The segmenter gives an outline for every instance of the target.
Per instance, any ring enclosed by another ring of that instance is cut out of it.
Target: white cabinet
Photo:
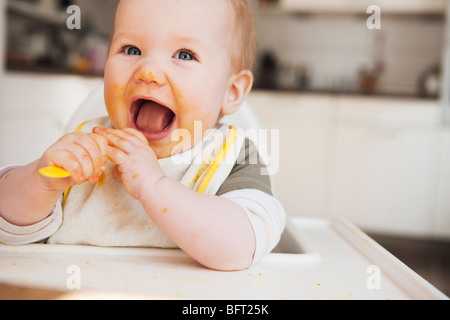
[[[442,109],[437,102],[428,100],[326,96],[315,95],[275,94],[256,92],[248,100],[265,127],[280,129],[280,168],[274,179],[276,194],[285,207],[288,214],[297,216],[326,217],[340,216],[346,218],[367,231],[414,236],[450,238],[450,129],[445,129],[442,123]]]
[[[328,181],[330,164],[329,160],[330,144],[330,138],[332,107],[332,97],[321,95],[275,94],[263,92],[252,93],[248,100],[250,105],[256,113],[264,128],[279,130],[279,154],[270,154],[272,158],[277,157],[279,161],[279,170],[273,177],[276,194],[285,207],[289,215],[323,217],[326,211],[329,185]]]
[[[422,101],[408,101],[384,99],[367,100],[346,98],[339,101],[339,112],[336,135],[336,156],[333,181],[330,216],[344,216],[366,230],[381,232],[426,236],[433,235],[435,231],[436,207],[439,177],[442,133],[440,128],[441,114],[437,103]]]
[[[435,222],[435,235],[438,237],[450,238],[450,128],[443,128],[442,141],[442,154],[440,158],[440,169],[438,181],[438,194],[436,207],[437,211]]]
[[[417,14],[443,14],[446,6],[446,0],[281,0],[280,4],[280,8],[285,11],[302,12],[337,13],[366,13],[367,8],[371,5],[378,5],[383,13]]]
[[[60,130],[57,123],[54,119],[54,112],[51,110],[34,110],[11,112],[0,111],[0,167],[5,165],[14,164],[25,164],[33,161],[39,158],[48,147],[56,141]]]
[[[99,84],[101,80],[97,78],[85,78],[76,76],[46,75],[40,75],[24,73],[6,73],[0,79],[0,166],[11,164],[24,164],[38,159],[46,149],[58,139],[63,132],[63,128],[74,112],[89,92]]]

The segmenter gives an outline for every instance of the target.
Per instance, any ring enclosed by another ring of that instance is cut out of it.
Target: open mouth
[[[154,141],[163,139],[168,136],[175,122],[176,115],[172,110],[156,102],[151,100],[140,99],[132,103],[130,111],[130,123],[131,127],[137,129],[145,135],[149,141]]]

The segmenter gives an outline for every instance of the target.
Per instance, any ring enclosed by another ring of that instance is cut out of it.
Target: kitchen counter
[[[378,98],[395,99],[416,100],[430,102],[439,100],[435,97],[428,97],[416,95],[412,95],[397,93],[383,93],[365,94],[358,91],[346,91],[322,90],[314,89],[308,90],[304,90],[297,88],[269,88],[255,87],[251,92],[257,94],[261,93],[284,94],[314,95],[316,96],[320,95],[324,96],[347,97],[358,97],[364,99],[376,99]]]

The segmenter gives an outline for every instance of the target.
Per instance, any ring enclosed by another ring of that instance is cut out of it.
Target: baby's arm
[[[256,246],[254,232],[245,212],[240,206],[222,197],[199,194],[183,186],[179,182],[169,178],[163,178],[144,196],[143,204],[157,225],[181,248],[192,257],[207,267],[219,270],[239,270],[247,268],[251,265]]]
[[[111,129],[95,129],[94,132],[101,134],[109,141],[108,155],[117,165],[116,177],[120,176],[129,194],[140,201],[152,219],[168,237],[172,239],[179,247],[200,263],[209,268],[221,270],[235,270],[247,268],[251,265],[256,244],[252,227],[243,209],[229,200],[219,197],[199,194],[185,187],[175,180],[166,177],[159,164],[155,155],[140,132],[132,129],[117,130]]]
[[[107,140],[97,134],[72,133],[63,137],[46,151],[40,159],[23,167],[15,169],[4,176],[0,181],[0,216],[9,223],[18,226],[27,226],[35,224],[47,218],[52,211],[57,201],[67,187],[87,181],[95,182],[106,165],[107,158],[106,154]],[[70,178],[57,179],[47,178],[39,174],[39,169],[52,165],[63,168],[71,174]]]

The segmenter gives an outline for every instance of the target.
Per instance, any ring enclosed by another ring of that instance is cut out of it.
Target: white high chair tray
[[[220,272],[204,268],[180,250],[145,248],[106,248],[82,246],[43,245],[11,246],[0,245],[0,282],[19,286],[61,290],[71,293],[117,293],[153,299],[343,299],[448,299],[446,296],[376,243],[355,226],[341,219],[330,220],[291,218],[278,250],[284,253],[272,253],[251,269],[233,272]],[[81,289],[70,290],[74,277],[78,277]]]

